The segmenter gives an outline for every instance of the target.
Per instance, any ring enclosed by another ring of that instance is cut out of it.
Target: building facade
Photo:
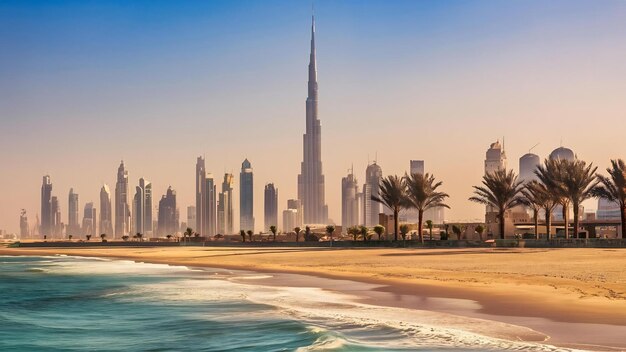
[[[234,233],[233,196],[234,178],[233,174],[227,173],[224,176],[218,201],[218,233],[225,235],[229,235]]]
[[[110,191],[108,185],[104,184],[100,191],[100,215],[99,232],[111,236],[114,234],[113,231],[112,210],[111,197]]]
[[[255,227],[253,211],[254,209],[253,185],[254,183],[252,166],[248,159],[245,159],[242,164],[240,175],[240,229],[247,231],[250,230],[254,231]]]
[[[140,233],[148,237],[152,235],[153,222],[152,215],[152,187],[151,183],[143,178],[139,178],[139,184],[136,188],[133,204],[133,226],[132,233]]]
[[[372,200],[372,197],[380,197],[380,184],[383,177],[382,168],[374,161],[373,163],[368,165],[366,169],[366,180],[363,189],[363,200],[364,222],[365,226],[370,227],[377,225],[379,221],[379,215],[382,211],[382,207],[381,203]]]
[[[129,200],[129,185],[128,172],[125,168],[123,160],[118,168],[115,195],[115,237],[120,238],[125,235],[130,235],[130,230],[131,216]]]
[[[40,232],[39,230],[41,236],[52,236],[53,232],[53,223],[52,200],[52,185],[50,176],[46,174],[43,178],[41,190],[41,221]]]
[[[265,185],[264,192],[264,230],[269,231],[270,226],[278,226],[278,190],[273,183],[269,183]]]
[[[159,202],[158,213],[158,218],[157,235],[160,237],[165,237],[169,235],[174,235],[179,229],[179,219],[176,200],[176,192],[170,186]]]
[[[68,201],[68,212],[67,235],[76,236],[80,234],[79,213],[79,195],[73,191],[72,187],[69,192]]]
[[[354,174],[353,169],[351,169],[348,175],[342,178],[342,228],[346,230],[353,226],[359,225],[359,207],[358,203],[359,195],[359,187],[358,182]]]

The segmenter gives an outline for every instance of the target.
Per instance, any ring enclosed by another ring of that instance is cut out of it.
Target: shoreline
[[[311,250],[274,248],[263,250],[228,249],[186,248],[178,250],[173,256],[165,255],[169,250],[160,248],[132,248],[128,249],[98,248],[89,249],[61,248],[36,249],[32,248],[0,248],[0,255],[47,255],[62,254],[75,256],[108,258],[150,263],[203,268],[216,268],[282,275],[289,274],[304,275],[310,278],[305,285],[319,287],[320,280],[344,280],[377,286],[370,289],[371,293],[362,294],[359,302],[380,306],[428,310],[475,318],[493,320],[525,327],[550,336],[549,344],[573,348],[601,348],[605,350],[626,349],[626,337],[605,344],[597,343],[604,340],[600,337],[583,342],[568,342],[571,332],[565,331],[558,325],[566,325],[571,328],[605,326],[626,333],[626,316],[623,312],[624,300],[615,300],[615,305],[600,299],[582,304],[583,299],[556,294],[557,288],[547,287],[519,287],[515,290],[508,290],[499,283],[484,284],[468,281],[467,285],[425,279],[413,280],[393,275],[375,275],[365,272],[359,273],[347,270],[337,270],[329,273],[307,267],[306,263],[296,266],[286,267],[274,262],[267,263],[261,258],[265,256],[298,255]],[[453,301],[478,302],[479,308],[450,310],[444,306],[441,310],[418,307],[425,298]],[[245,256],[246,260],[235,263],[215,260],[224,256],[232,257]],[[548,331],[524,324],[524,321],[547,327]],[[342,250],[330,249],[328,255],[341,255]],[[605,327],[597,331],[606,331]]]

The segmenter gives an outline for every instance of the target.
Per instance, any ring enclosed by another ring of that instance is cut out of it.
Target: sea
[[[287,287],[263,284],[272,275],[219,269],[194,268],[135,262],[124,260],[61,256],[0,256],[0,351],[506,351],[555,351],[563,349],[541,343],[515,341],[487,336],[459,328],[458,320],[453,327],[425,312],[363,304],[349,296],[314,287]]]

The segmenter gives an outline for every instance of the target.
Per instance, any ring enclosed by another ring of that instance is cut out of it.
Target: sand
[[[197,247],[93,248],[0,248],[0,255],[45,255],[58,254],[122,258],[155,263],[249,270],[265,272],[307,274],[320,277],[351,280],[381,285],[375,290],[401,295],[468,299],[480,303],[479,314],[542,318],[554,322],[585,324],[609,324],[619,329],[603,331],[626,331],[626,313],[626,249],[363,249],[299,248],[231,248]],[[378,302],[398,306],[411,305],[405,302]],[[612,339],[626,344],[626,336]]]

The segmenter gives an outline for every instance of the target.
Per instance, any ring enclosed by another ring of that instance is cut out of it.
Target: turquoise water
[[[544,349],[537,346],[510,345],[505,341],[477,338],[473,335],[443,336],[415,326],[391,326],[374,322],[345,312],[355,311],[354,307],[339,301],[332,303],[330,297],[320,297],[320,291],[304,288],[279,288],[254,285],[255,276],[221,270],[193,270],[189,268],[111,260],[70,257],[0,257],[0,351],[307,351],[311,350],[330,351],[457,350]]]

